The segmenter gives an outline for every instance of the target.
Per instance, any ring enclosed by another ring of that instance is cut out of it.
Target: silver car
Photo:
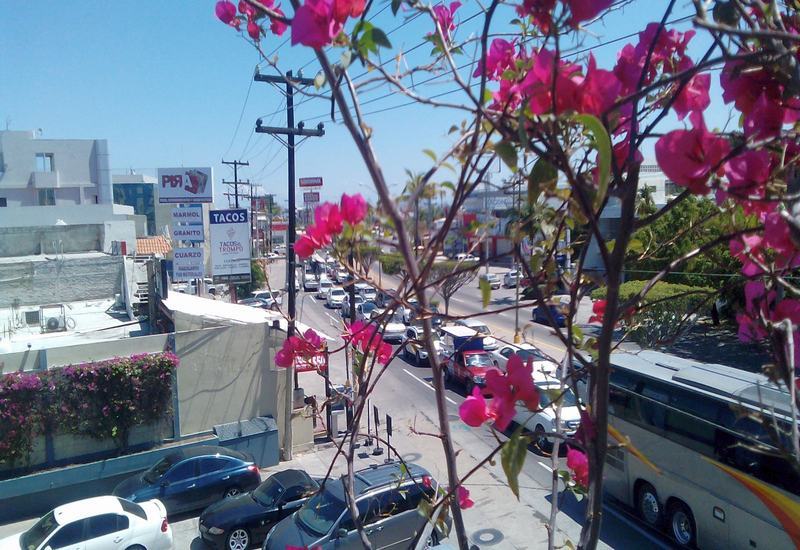
[[[355,474],[356,503],[367,535],[375,548],[404,550],[412,546],[427,524],[427,519],[419,513],[418,506],[423,498],[430,500],[435,493],[437,484],[432,479],[429,487],[423,486],[423,476],[429,476],[427,471],[415,464],[408,464],[407,471],[395,462],[361,470]],[[343,480],[337,479],[324,484],[324,490],[308,500],[299,511],[281,521],[268,534],[262,550],[283,550],[289,547],[314,548],[344,550],[363,548],[360,538],[346,504]],[[427,542],[432,547],[446,534],[433,530]]]

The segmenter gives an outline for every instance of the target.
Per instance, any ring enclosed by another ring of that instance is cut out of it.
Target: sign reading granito
[[[159,168],[157,185],[159,194],[159,203],[211,203],[213,199],[213,172],[211,167],[195,167],[193,168]]]
[[[251,272],[250,227],[247,209],[233,209],[231,210],[211,210],[209,214],[212,261],[212,276],[215,283],[225,282],[234,283],[246,283],[251,281]]]
[[[199,247],[195,248],[175,248],[173,254],[173,282],[183,282],[204,277],[204,252],[202,248]]]

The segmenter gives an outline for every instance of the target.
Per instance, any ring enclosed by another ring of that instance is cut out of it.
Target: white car
[[[427,362],[428,356],[427,348],[421,343],[424,333],[422,327],[418,326],[410,326],[406,328],[405,339],[402,352],[405,359],[412,362],[416,365],[420,365]],[[434,347],[438,355],[441,356],[443,346],[440,338],[434,332],[433,337]]]
[[[349,276],[349,272],[346,270],[341,268],[336,271],[335,278],[338,283],[341,283],[346,282]]]
[[[346,291],[341,287],[332,287],[327,294],[326,305],[328,308],[332,308],[336,309],[341,308],[344,300],[347,295]]]
[[[543,452],[551,452],[554,440],[545,434],[555,432],[555,409],[558,404],[556,400],[561,400],[561,424],[563,433],[568,436],[573,436],[580,424],[580,410],[578,406],[578,399],[569,387],[560,388],[560,384],[553,376],[543,379],[541,373],[534,372],[535,384],[539,390],[541,411],[536,413],[530,411],[522,405],[516,405],[515,422],[534,434],[536,444]]]
[[[316,294],[316,297],[320,299],[327,299],[328,292],[334,285],[332,281],[326,278],[322,278],[318,283],[318,286]]]
[[[523,362],[527,363],[528,359],[532,359],[533,363],[534,378],[537,378],[537,373],[542,372],[551,373],[556,372],[559,366],[558,364],[548,359],[539,349],[532,345],[527,343],[523,343],[518,345],[504,344],[491,353],[493,362],[500,370],[505,371],[508,359],[513,353],[519,355]]]
[[[475,262],[479,260],[478,258],[471,254],[465,253],[461,253],[456,255],[455,260],[461,262]]]
[[[263,300],[270,307],[274,305],[280,306],[283,303],[282,298],[282,292],[275,290],[258,290],[252,292],[252,297]]]
[[[307,292],[318,289],[319,282],[316,276],[312,273],[306,273],[303,278],[303,290]]]
[[[403,320],[402,314],[399,310],[387,314],[385,309],[374,309],[371,315],[374,323],[376,323],[384,341],[398,343],[402,341],[405,336],[406,326]]]
[[[474,330],[483,337],[483,348],[487,351],[492,351],[498,348],[498,343],[496,339],[492,337],[490,329],[481,321],[477,319],[463,319],[456,322],[456,324],[468,327]]]
[[[359,294],[363,297],[365,301],[370,302],[376,302],[377,298],[377,292],[375,288],[368,284],[364,283],[357,283],[355,286],[355,292]]]
[[[72,502],[58,507],[41,518],[27,531],[0,540],[0,550],[42,550],[46,549],[121,550],[132,548],[145,548],[149,550],[168,550],[172,548],[172,533],[164,506],[159,500],[151,500],[140,503],[135,503],[114,496],[100,496]]]
[[[515,270],[509,270],[504,274],[503,279],[503,286],[506,288],[515,288],[518,284],[520,275],[519,271]]]

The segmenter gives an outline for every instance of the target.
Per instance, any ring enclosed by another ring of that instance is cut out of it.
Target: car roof
[[[415,463],[405,463],[404,467],[399,461],[386,464],[373,464],[368,468],[355,472],[355,495],[361,495],[386,486],[399,486],[403,481],[408,481],[412,478],[421,481],[422,477],[430,475],[428,471]],[[345,500],[343,479],[337,479],[327,487],[339,500]]]
[[[296,469],[288,469],[279,471],[271,475],[269,479],[275,478],[279,483],[285,487],[288,487],[300,483],[306,482],[310,479],[312,479],[304,470]]]
[[[121,513],[123,510],[118,498],[113,496],[99,496],[71,502],[57,507],[53,510],[54,517],[59,524],[63,525],[76,520],[96,515],[99,513]]]
[[[251,462],[243,453],[228,448],[217,446],[202,445],[188,448],[173,452],[166,456],[173,462],[201,456],[215,456],[220,455],[238,459],[244,461]]]
[[[477,319],[462,319],[458,321],[458,323],[468,327],[481,326],[483,327],[486,326],[485,322],[481,321]]]

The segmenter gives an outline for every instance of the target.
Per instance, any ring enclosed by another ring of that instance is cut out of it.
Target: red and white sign
[[[323,185],[323,177],[307,177],[305,178],[299,178],[299,187],[318,187]]]
[[[304,192],[303,195],[305,204],[306,203],[319,203],[320,201],[320,193],[318,192]]]
[[[194,168],[158,168],[158,185],[159,203],[213,203],[213,172],[211,167],[196,167]]]
[[[295,360],[295,368],[296,372],[312,372],[318,370],[322,372],[326,372],[326,361],[324,355],[315,355],[309,360],[297,357]]]

